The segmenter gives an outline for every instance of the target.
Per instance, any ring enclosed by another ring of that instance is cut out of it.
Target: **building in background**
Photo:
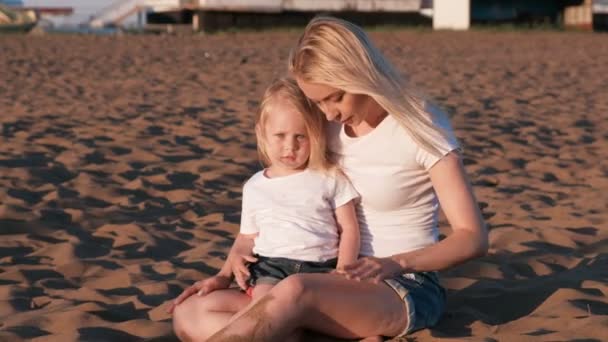
[[[77,12],[61,23],[97,28],[118,27],[137,27],[141,28],[164,27],[191,27],[195,30],[211,30],[238,27],[287,26],[302,25],[318,13],[328,13],[349,19],[361,24],[378,25],[404,24],[425,26],[437,29],[467,29],[473,24],[515,23],[561,25],[585,29],[597,28],[608,13],[608,0],[396,0],[192,0],[93,0],[89,1],[65,0],[0,0],[12,7],[26,7],[47,10],[51,9],[46,4],[72,4]],[[47,14],[64,14],[73,12],[62,12],[57,7],[54,12],[46,10]]]

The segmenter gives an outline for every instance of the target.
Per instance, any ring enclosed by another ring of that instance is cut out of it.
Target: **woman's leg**
[[[212,335],[226,325],[234,314],[244,308],[249,304],[251,299],[245,294],[237,289],[224,289],[215,291],[203,296],[192,295],[174,309],[173,318],[173,325],[175,333],[180,340],[185,341],[205,341]]]
[[[298,329],[303,328],[342,338],[361,338],[378,335],[394,336],[402,332],[407,325],[407,316],[405,304],[392,288],[383,283],[377,284],[348,280],[339,275],[329,274],[297,274],[289,277],[278,284],[246,312],[216,334],[211,337],[209,341],[226,341],[232,338],[244,338],[243,341],[282,341]]]

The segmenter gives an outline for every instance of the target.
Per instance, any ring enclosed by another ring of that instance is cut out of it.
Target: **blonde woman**
[[[486,254],[488,246],[487,233],[462,163],[458,147],[446,115],[410,90],[392,66],[372,44],[366,34],[354,24],[331,17],[317,17],[309,23],[290,56],[289,68],[305,95],[318,106],[329,120],[335,123],[328,133],[330,149],[340,156],[342,167],[361,196],[361,202],[357,209],[361,235],[361,258],[336,274],[301,274],[290,276],[278,284],[254,306],[212,337],[210,341],[286,341],[295,336],[299,330],[308,329],[341,338],[359,338],[376,335],[396,337],[436,324],[444,311],[445,293],[438,280],[436,272]],[[439,204],[453,231],[448,237],[439,242],[437,222]]]
[[[183,340],[203,340],[224,326],[241,305],[253,305],[283,279],[293,274],[312,273],[325,273],[341,269],[355,261],[358,257],[360,236],[354,205],[359,196],[350,182],[328,157],[326,138],[326,120],[314,105],[306,98],[293,79],[281,78],[272,83],[265,93],[256,122],[256,133],[260,158],[265,167],[250,178],[243,187],[243,195],[240,233],[231,255],[218,275],[196,283],[181,295],[174,310],[174,323],[176,335]],[[244,292],[228,288],[234,275]],[[252,263],[247,267],[242,263],[233,268],[232,261],[235,257]],[[194,293],[199,293],[204,296],[189,296]],[[187,297],[191,297],[184,303],[178,304]]]

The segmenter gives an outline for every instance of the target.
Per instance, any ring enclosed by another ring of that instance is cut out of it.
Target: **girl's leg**
[[[211,337],[210,341],[226,341],[230,337],[238,337],[253,341],[282,341],[298,329],[303,328],[342,338],[361,338],[378,335],[395,336],[402,332],[407,325],[407,316],[405,304],[391,288],[383,283],[377,284],[348,280],[339,275],[329,274],[298,274],[289,277],[278,284],[246,312],[229,325]]]
[[[237,289],[227,289],[223,290],[218,290],[206,295],[202,296],[193,295],[180,304],[174,309],[173,318],[173,325],[175,333],[180,340],[185,341],[205,341],[212,335],[226,325],[234,314],[248,305],[251,301],[249,297]]]

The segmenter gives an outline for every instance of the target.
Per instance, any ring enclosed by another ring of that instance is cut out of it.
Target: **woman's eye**
[[[296,138],[297,139],[301,141],[302,140],[306,139],[307,137],[304,135],[297,135]]]
[[[344,92],[340,92],[334,99],[334,102],[340,102],[342,100],[345,93]]]

